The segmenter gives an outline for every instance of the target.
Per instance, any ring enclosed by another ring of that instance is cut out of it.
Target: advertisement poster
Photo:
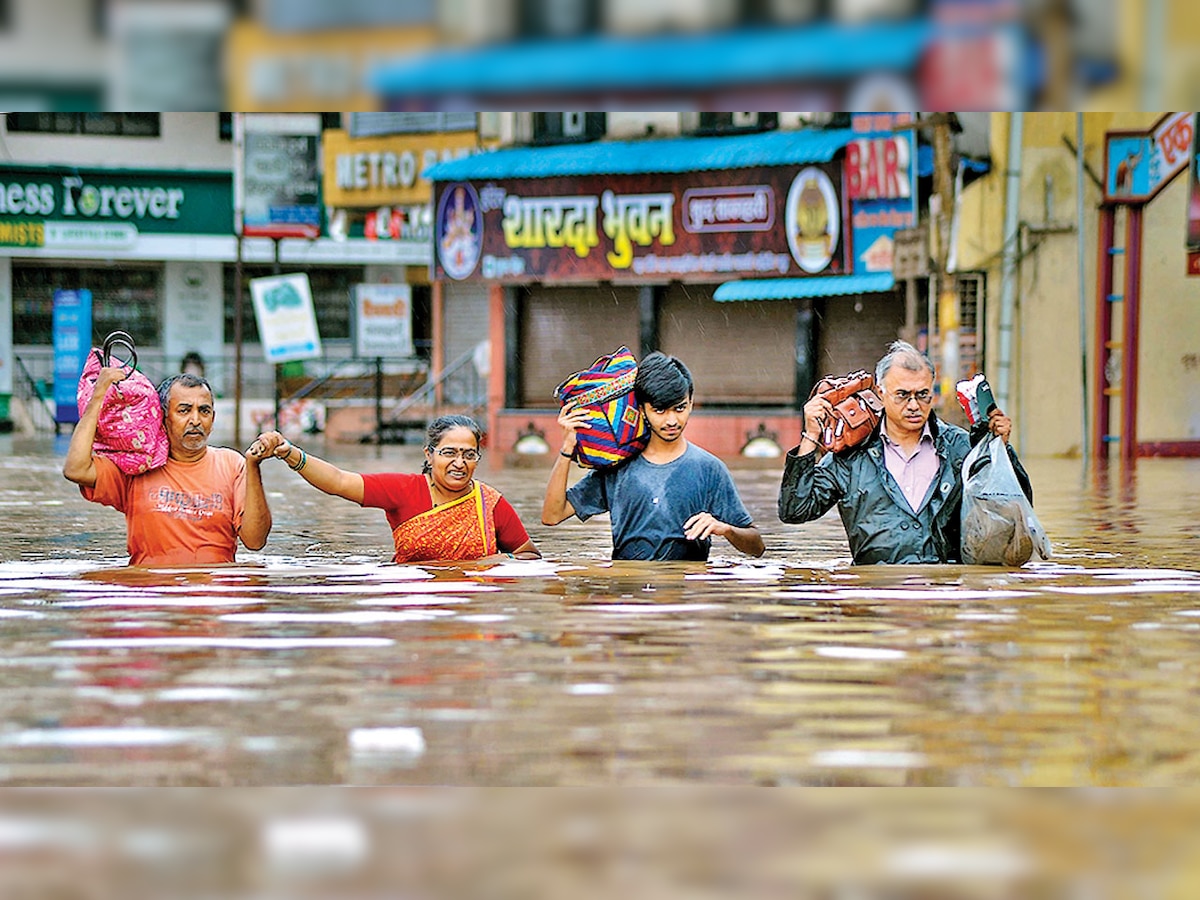
[[[13,352],[11,278],[11,260],[7,258],[0,258],[0,404],[6,405],[6,398],[13,393]],[[0,421],[4,420],[8,414],[6,409],[0,411]]]
[[[840,162],[693,172],[436,182],[434,204],[435,275],[455,280],[519,283],[536,280],[559,283],[602,280],[670,280],[706,282],[736,278],[848,274],[846,215]]]
[[[322,174],[319,166],[320,118],[315,114],[284,114],[276,115],[246,114],[236,136],[240,143],[239,167],[235,174],[235,203],[242,212],[242,234],[249,237],[289,238],[317,238],[321,231],[321,206],[320,191]]]
[[[414,353],[411,322],[411,287],[407,284],[359,284],[354,286],[356,354],[360,357],[411,357]]]
[[[91,347],[92,321],[92,295],[89,289],[74,290],[55,290],[53,300],[54,394],[56,423],[71,424],[78,422],[77,390],[79,379]]]
[[[251,279],[249,283],[259,332],[266,361],[271,364],[318,358],[322,351],[312,300],[310,285],[307,274],[292,274]]]

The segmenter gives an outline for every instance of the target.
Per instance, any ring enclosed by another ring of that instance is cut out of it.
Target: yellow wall
[[[1065,135],[1075,143],[1076,126],[1074,113],[1025,113],[1020,192],[1021,250],[1013,323],[1009,413],[1015,420],[1015,443],[1025,455],[1079,455],[1083,438],[1079,307],[1074,156],[1061,139]],[[1144,441],[1200,438],[1200,278],[1186,276],[1185,232],[1187,183],[1186,172],[1170,183],[1145,209],[1142,272],[1138,439]],[[987,314],[985,322],[986,372],[995,385],[999,368],[999,326],[1002,292],[1003,227],[1010,113],[996,113],[992,119],[992,171],[964,191],[958,251],[961,268],[988,272]],[[1094,396],[1096,277],[1100,189],[1085,175],[1084,234],[1086,347],[1090,398]],[[1084,116],[1086,157],[1094,173],[1103,178],[1105,134],[1114,129],[1149,129],[1161,116],[1149,113],[1089,113]],[[1123,262],[1114,269],[1118,293],[1123,291]],[[1114,308],[1115,336],[1120,338],[1122,310]],[[1113,404],[1113,430],[1120,427],[1119,404]],[[1123,213],[1118,218],[1118,245],[1124,242]],[[1052,200],[1047,217],[1046,177],[1050,178]]]
[[[436,46],[437,32],[431,27],[363,29],[277,34],[251,20],[240,20],[229,31],[226,46],[226,77],[230,110],[270,112],[322,110],[365,111],[380,109],[381,98],[364,85],[371,67],[381,61],[394,60]]]

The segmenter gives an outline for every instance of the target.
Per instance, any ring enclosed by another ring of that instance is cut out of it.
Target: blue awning
[[[438,181],[495,178],[539,178],[604,174],[668,173],[827,162],[856,134],[848,129],[793,130],[721,137],[691,137],[602,142],[534,147],[507,148],[440,163],[425,170],[424,177]]]
[[[792,299],[860,294],[889,291],[894,287],[895,280],[891,272],[836,276],[820,276],[800,278],[754,279],[725,282],[718,287],[713,295],[715,300],[724,302],[741,301]]]
[[[933,25],[923,20],[890,23],[879,22],[853,26],[830,22],[787,29],[763,28],[640,37],[597,35],[568,40],[524,41],[476,48],[446,49],[378,64],[367,77],[369,89],[385,97],[473,95],[601,93],[616,90],[644,93],[672,89],[729,89],[740,86],[848,79],[877,72],[912,73],[934,36]]]

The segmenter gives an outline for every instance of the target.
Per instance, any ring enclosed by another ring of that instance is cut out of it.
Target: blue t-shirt
[[[684,525],[695,513],[708,512],[720,521],[739,527],[751,526],[752,520],[742,502],[727,467],[709,452],[689,443],[683,455],[667,464],[654,464],[640,455],[617,467],[591,471],[567,491],[567,498],[581,521],[608,510],[611,514],[614,559],[659,560],[707,560],[712,539],[689,540],[684,537]]]

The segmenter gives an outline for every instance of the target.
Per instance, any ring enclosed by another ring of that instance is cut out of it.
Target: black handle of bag
[[[130,361],[124,362],[117,360],[123,367],[128,367],[131,373],[137,366],[137,354],[134,342],[130,335],[122,331],[114,331],[106,337],[101,350],[101,364],[107,366],[112,364],[112,349],[119,346],[128,350]]]

